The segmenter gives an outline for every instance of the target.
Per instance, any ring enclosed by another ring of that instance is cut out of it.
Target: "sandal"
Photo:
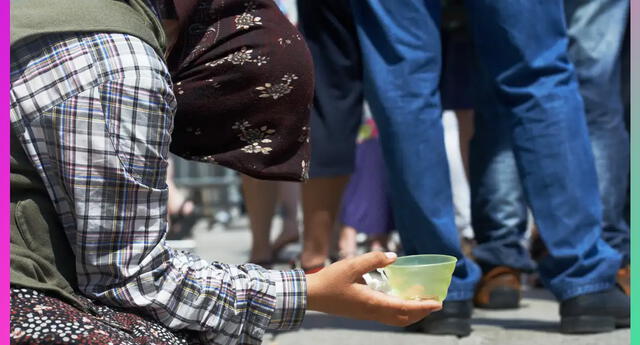
[[[311,274],[319,272],[321,270],[332,263],[331,262],[328,258],[323,264],[321,264],[309,267],[303,267],[301,263],[300,257],[298,256],[291,261],[290,264],[291,269],[301,269],[303,270],[305,274]]]

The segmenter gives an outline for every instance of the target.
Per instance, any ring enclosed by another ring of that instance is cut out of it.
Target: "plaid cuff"
[[[276,303],[275,310],[271,318],[268,329],[288,330],[298,328],[303,321],[307,305],[307,289],[305,273],[301,270],[277,271],[273,270],[269,272],[271,281],[275,282],[276,292]]]

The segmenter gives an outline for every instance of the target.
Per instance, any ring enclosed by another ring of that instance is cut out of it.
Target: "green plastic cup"
[[[448,289],[457,260],[455,257],[446,255],[436,255],[429,254],[425,255],[418,255],[399,257],[393,264],[386,267],[383,270],[388,280],[391,294],[404,299],[415,300],[423,300],[427,299],[432,300],[442,301],[446,298]]]

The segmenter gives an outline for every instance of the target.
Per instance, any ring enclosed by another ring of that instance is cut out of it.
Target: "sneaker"
[[[521,298],[521,294],[520,271],[504,266],[499,266],[494,268],[484,275],[478,285],[474,299],[475,306],[480,308],[495,309],[511,309],[518,308]]]
[[[571,334],[600,333],[612,331],[616,328],[628,328],[630,321],[630,299],[619,287],[614,287],[608,290],[578,296],[561,302],[560,306],[561,324],[561,332]]]
[[[430,315],[424,319],[408,327],[407,330],[415,332],[422,332],[435,335],[454,335],[460,337],[468,336],[471,332],[471,316],[473,308],[473,304],[471,300],[463,301],[445,301],[441,310]]]

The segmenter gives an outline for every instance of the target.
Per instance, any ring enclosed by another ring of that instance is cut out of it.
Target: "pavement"
[[[374,322],[352,320],[315,312],[308,312],[300,330],[285,332],[269,332],[263,339],[263,345],[350,344],[372,345],[376,344],[407,345],[425,344],[434,345],[532,345],[537,344],[552,345],[559,344],[582,345],[599,345],[603,344],[620,345],[630,344],[630,332],[627,328],[609,333],[590,335],[564,335],[559,333],[558,304],[549,292],[543,289],[527,289],[524,293],[522,307],[516,310],[495,311],[476,309],[473,316],[473,333],[464,339],[451,336],[435,336],[405,332],[404,329],[382,325]],[[204,220],[196,225],[191,245],[195,245],[194,251],[206,260],[237,264],[246,263],[251,237],[246,219],[240,218],[227,227],[216,225],[211,226]],[[296,245],[291,245],[284,255],[294,255],[301,249]],[[273,225],[275,229],[279,229],[279,222],[276,218]]]

